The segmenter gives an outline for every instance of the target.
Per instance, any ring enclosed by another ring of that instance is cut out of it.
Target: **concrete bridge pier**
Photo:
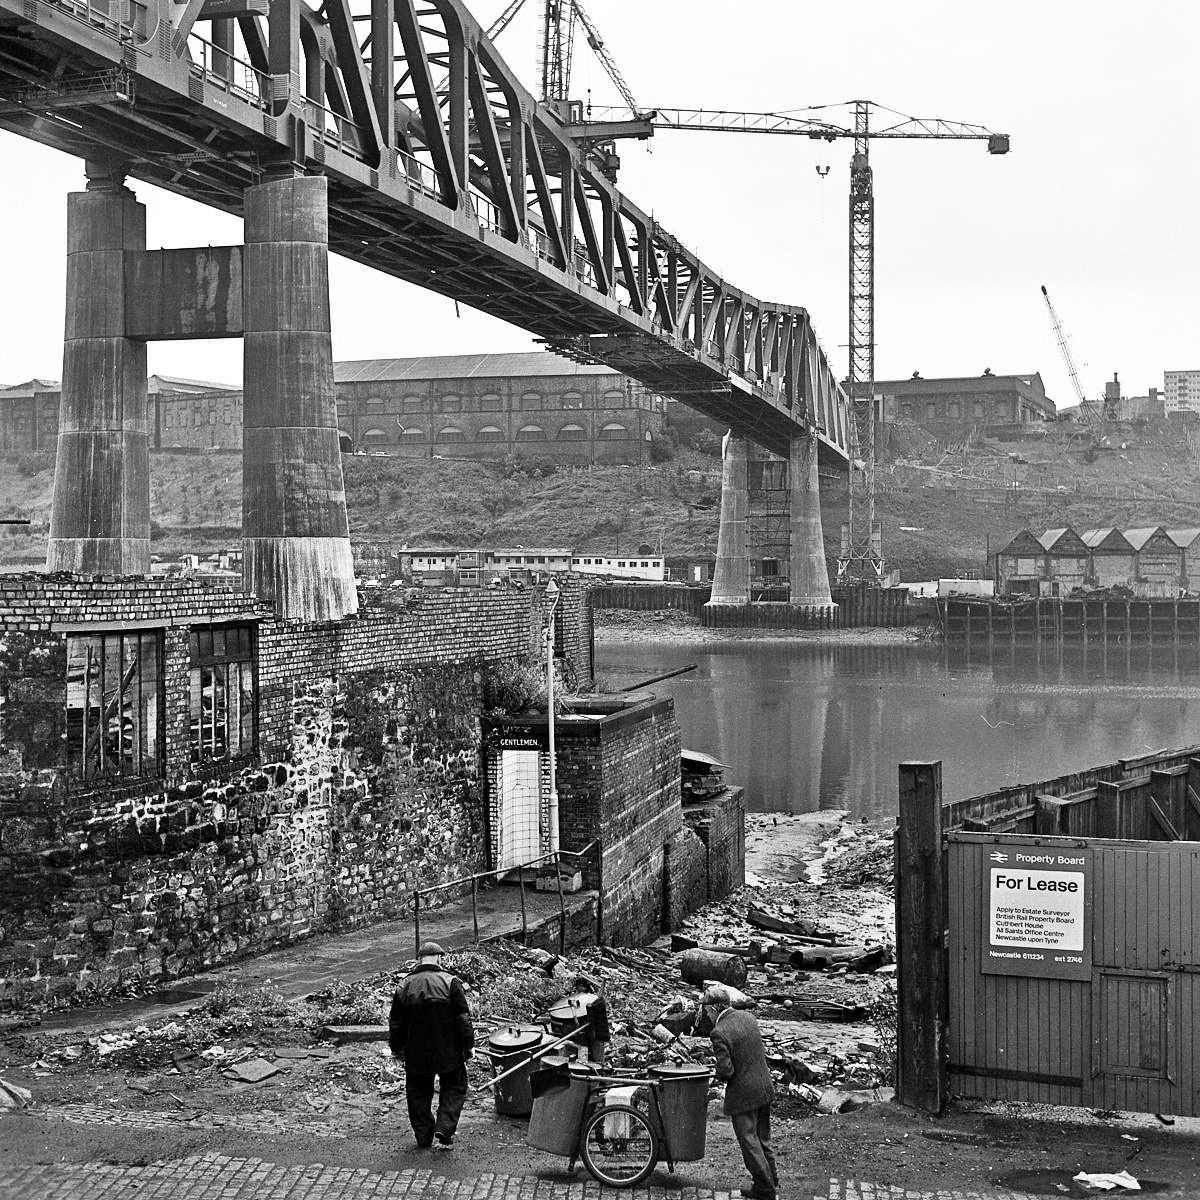
[[[125,188],[123,163],[87,161],[88,191],[69,194],[63,371],[54,487],[46,569],[84,574],[147,575],[150,571],[149,467],[147,413],[147,362],[145,342],[125,337],[125,263],[127,252],[144,252],[146,245],[146,208]]]
[[[720,618],[730,616],[725,610],[746,607],[750,600],[750,565],[748,553],[749,485],[747,439],[728,431],[722,443],[722,480],[717,552],[711,594],[704,613],[705,623],[723,623]]]
[[[807,435],[791,438],[788,473],[790,550],[790,584],[789,601],[792,606],[814,610],[813,615],[824,618],[823,623],[831,622],[834,607],[830,590],[820,507],[817,442],[815,435]]]
[[[272,603],[281,616],[313,621],[336,620],[357,610],[339,442],[331,346],[328,277],[327,180],[300,176],[269,181],[245,190],[243,517],[243,584],[247,590]]]

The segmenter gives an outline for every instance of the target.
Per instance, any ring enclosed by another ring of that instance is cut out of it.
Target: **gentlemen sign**
[[[1088,980],[1091,976],[1090,909],[1091,850],[1084,848],[1059,849],[1036,846],[1016,848],[1010,841],[991,850],[986,875],[985,927],[982,972],[986,973]]]

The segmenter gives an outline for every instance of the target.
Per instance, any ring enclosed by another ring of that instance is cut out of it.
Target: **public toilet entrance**
[[[504,735],[490,752],[488,777],[491,848],[494,869],[503,871],[529,864],[557,850],[559,845],[556,817],[550,806],[548,749],[536,735]]]
[[[1127,830],[1146,812],[1140,839],[990,831],[988,824],[1037,826],[1039,806],[1011,803],[983,818],[966,818],[957,828],[941,829],[944,816],[962,816],[940,800],[940,763],[914,763],[901,766],[901,821],[897,839],[897,929],[899,972],[898,1099],[935,1112],[950,1095],[1130,1111],[1200,1116],[1200,842],[1166,837],[1200,819],[1200,759],[1153,768],[1138,760],[1126,780],[1104,780],[1061,796],[1041,796],[1043,824],[1053,801],[1056,823]]]

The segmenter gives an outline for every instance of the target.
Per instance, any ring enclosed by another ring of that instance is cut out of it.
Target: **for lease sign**
[[[1010,843],[992,847],[985,876],[987,893],[984,910],[986,922],[982,970],[986,973],[1089,979],[1091,975],[1090,918],[1091,850],[1084,848],[1015,847]]]

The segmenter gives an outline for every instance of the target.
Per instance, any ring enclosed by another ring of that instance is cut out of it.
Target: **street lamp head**
[[[558,598],[560,590],[559,585],[552,577],[547,583],[545,589],[545,597],[552,605]]]

